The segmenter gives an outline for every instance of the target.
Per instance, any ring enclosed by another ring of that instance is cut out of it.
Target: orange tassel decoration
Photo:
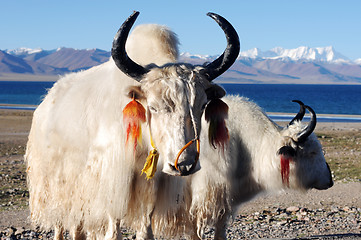
[[[282,183],[287,186],[289,186],[289,182],[290,166],[290,162],[294,161],[293,160],[293,157],[296,156],[296,152],[295,149],[290,146],[287,146],[287,145],[280,148],[277,153],[279,154],[281,158],[280,159],[281,173]]]
[[[209,128],[208,135],[210,143],[214,148],[219,147],[224,151],[224,148],[229,139],[229,134],[228,129],[225,121],[228,117],[228,105],[219,99],[212,99],[207,105],[205,112],[205,120],[210,123]]]
[[[291,157],[285,156],[286,155],[281,155],[281,175],[283,184],[286,184],[284,185],[289,186],[289,181],[290,163]]]
[[[126,143],[127,145],[129,138],[132,138],[134,142],[134,150],[136,149],[138,141],[139,142],[141,142],[141,124],[145,122],[146,121],[146,117],[145,113],[146,111],[142,104],[133,98],[124,108],[123,111],[123,121],[126,127],[126,136],[127,134]]]

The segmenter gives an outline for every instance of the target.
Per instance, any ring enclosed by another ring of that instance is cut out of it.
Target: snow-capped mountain
[[[93,66],[98,65],[105,62],[109,60],[110,52],[98,49],[80,49],[66,48],[62,47],[64,48],[59,48],[55,51],[50,54],[36,60],[38,62],[43,64],[47,64],[59,68],[65,68],[71,71],[78,71],[83,69],[87,69]]]
[[[274,52],[270,50],[271,51],[262,51],[261,49],[257,48],[253,48],[245,51],[242,51],[239,56],[245,58],[260,59],[273,58],[277,57],[277,54]]]
[[[32,61],[36,61],[57,51],[55,50],[44,50],[41,48],[36,48],[34,49],[22,47],[22,48],[13,49],[11,50],[6,50],[7,53],[14,56],[21,58],[25,60]]]
[[[229,70],[219,77],[216,81],[223,81],[241,83],[300,83],[355,84],[361,84],[361,58],[353,61],[339,53],[332,47],[322,47],[316,48],[304,47],[300,47],[293,49],[286,49],[281,47],[277,47],[266,51],[256,48],[241,52],[237,60]],[[0,73],[9,73],[55,75],[87,69],[91,67],[108,61],[110,56],[110,52],[97,49],[84,49],[62,48],[51,50],[20,48],[19,49],[0,51]],[[179,61],[200,65],[202,65],[206,62],[211,62],[219,56],[199,55],[187,53],[181,53]]]
[[[361,58],[359,58],[355,60],[354,63],[360,65],[361,65]]]
[[[98,49],[79,49],[67,48],[61,47],[61,48],[50,50],[44,50],[40,48],[33,49],[27,48],[21,48],[10,50],[2,51],[11,56],[18,58],[24,62],[24,61],[31,65],[45,65],[50,66],[55,69],[54,74],[64,73],[68,72],[77,71],[90,68],[96,65],[98,65],[108,60],[110,56],[110,52]],[[36,69],[32,73],[37,74]],[[12,69],[7,67],[6,69]]]
[[[3,73],[7,73],[30,74],[34,74],[53,75],[60,74],[64,73],[64,69],[60,69],[48,65],[35,62],[30,60],[26,60],[22,58],[6,53],[8,52],[2,51],[0,49],[0,76],[2,72]]]
[[[200,59],[207,60],[213,57],[209,55],[202,55],[192,54],[188,52],[184,52],[186,53],[182,53],[181,52],[180,57],[187,58]]]
[[[302,46],[297,48],[291,49],[287,49],[280,47],[276,47],[270,50],[264,52],[257,48],[254,48],[240,53],[240,57],[250,58],[257,59],[276,59],[284,61],[307,61],[311,62],[316,61],[320,62],[341,63],[349,63],[351,62],[348,58],[341,54],[336,51],[332,46],[324,47],[319,47],[313,48]]]
[[[11,55],[19,56],[30,55],[36,53],[38,53],[44,51],[43,49],[39,48],[37,48],[33,49],[29,48],[22,47],[20,48],[10,50],[6,50],[7,53]]]
[[[361,83],[361,59],[352,62],[352,61],[337,51],[332,47],[322,47],[316,48],[304,47],[300,47],[293,49],[286,49],[281,47],[277,47],[267,51],[256,48],[241,52],[237,60],[230,69],[217,79],[229,82],[256,83],[306,83],[310,84],[315,83],[342,84],[357,83]],[[183,61],[195,64],[199,64],[206,61],[210,62],[215,59],[215,56],[195,56],[189,57],[181,54],[181,61]]]

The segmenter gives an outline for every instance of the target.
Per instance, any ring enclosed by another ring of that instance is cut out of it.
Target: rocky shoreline
[[[337,239],[341,238],[356,239],[361,238],[361,222],[360,215],[361,209],[354,207],[345,207],[341,209],[337,207],[333,207],[330,209],[319,208],[321,209],[310,209],[291,206],[287,208],[277,208],[265,209],[260,212],[255,212],[249,215],[241,215],[237,216],[227,231],[228,232],[227,239],[246,239],[267,238],[298,239]]]
[[[291,206],[286,208],[277,208],[279,207],[268,208],[261,211],[257,211],[250,214],[241,214],[235,217],[227,229],[227,239],[361,239],[361,208],[347,206],[342,208],[337,207],[313,209],[303,208],[295,206]],[[53,232],[46,232],[12,226],[0,232],[0,238],[12,240],[15,239],[53,239]],[[125,239],[135,239],[135,234],[124,230]],[[214,232],[210,229],[206,234],[206,239],[212,239]],[[70,239],[69,234],[67,234],[65,239]]]

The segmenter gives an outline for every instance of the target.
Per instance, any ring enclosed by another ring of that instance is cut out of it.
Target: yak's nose
[[[167,174],[174,176],[187,176],[192,174],[200,170],[200,166],[199,163],[195,163],[191,165],[187,165],[179,164],[178,167],[178,171],[174,165],[169,163],[170,164],[166,164],[162,171]]]
[[[328,163],[326,162],[327,167],[329,171],[329,184],[328,188],[332,187],[334,184],[332,177],[331,169],[330,168]]]
[[[181,176],[187,176],[192,174],[200,170],[200,166],[199,163],[195,162],[194,164],[190,165],[181,165],[183,164],[178,165],[178,169]]]
[[[329,177],[327,183],[326,181],[322,184],[320,183],[316,184],[317,185],[313,187],[319,190],[325,190],[332,187],[334,184],[332,177],[332,174],[329,166],[327,162],[326,164],[328,169],[328,173]]]

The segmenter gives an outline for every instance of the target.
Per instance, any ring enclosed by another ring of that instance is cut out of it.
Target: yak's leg
[[[63,231],[63,227],[61,226],[55,226],[54,233],[54,240],[64,240]]]
[[[147,220],[147,224],[145,222],[140,224],[142,225],[138,229],[136,233],[136,238],[137,240],[154,239],[153,231],[152,230],[151,224],[150,222],[149,224]]]
[[[72,230],[72,236],[73,240],[86,240],[87,238],[85,233],[84,233],[81,225],[78,226],[73,228],[75,229]]]
[[[151,221],[154,209],[150,210],[148,209],[147,213],[150,213],[143,216],[142,220],[141,218],[140,226],[137,230],[136,237],[137,240],[154,239],[153,231],[152,230]]]
[[[197,231],[197,230],[196,228],[194,232],[190,234],[190,240],[201,240],[202,238],[198,236]]]
[[[196,233],[194,236],[193,234],[190,238],[190,240],[201,240],[201,238],[199,238],[199,237]]]
[[[97,238],[96,234],[93,232],[87,232],[86,236],[87,234],[87,240],[96,240]]]
[[[121,240],[122,238],[122,234],[120,228],[120,222],[119,220],[113,221],[114,220],[110,217],[109,216],[108,229],[104,238],[104,240]]]
[[[226,240],[226,233],[227,223],[230,216],[227,212],[226,213],[222,215],[223,216],[219,218],[215,226],[215,234],[214,239],[217,240]]]

